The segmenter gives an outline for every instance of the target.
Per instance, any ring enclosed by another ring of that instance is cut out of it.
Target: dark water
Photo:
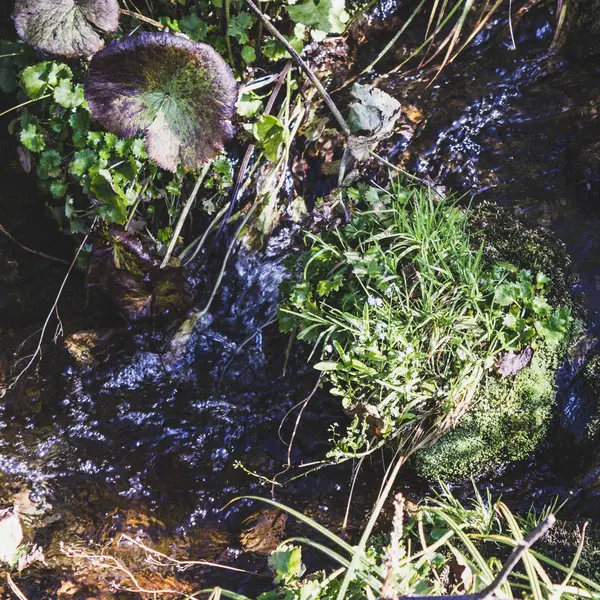
[[[222,510],[227,502],[243,492],[269,496],[272,488],[234,465],[239,461],[249,470],[271,476],[281,470],[288,453],[277,432],[286,413],[305,398],[316,382],[301,348],[294,346],[283,375],[287,341],[269,321],[274,317],[279,283],[286,274],[281,260],[296,249],[292,229],[283,228],[258,255],[239,251],[210,313],[195,326],[184,352],[173,354],[167,337],[141,328],[128,328],[95,292],[86,299],[81,275],[74,276],[59,307],[67,332],[98,329],[110,332],[97,364],[81,365],[60,345],[48,345],[39,372],[30,376],[16,391],[10,391],[0,405],[0,478],[2,501],[20,500],[32,529],[27,533],[46,548],[51,559],[60,560],[58,540],[101,543],[120,531],[131,515],[150,515],[161,522],[161,534],[177,541],[191,557],[236,562],[241,546],[242,518],[252,512],[247,502]],[[565,241],[578,268],[592,318],[600,308],[600,143],[597,109],[600,86],[600,67],[547,51],[552,36],[551,15],[544,5],[519,25],[516,50],[509,50],[501,18],[492,31],[476,41],[475,48],[445,70],[431,87],[422,84],[419,72],[378,82],[406,105],[418,107],[426,118],[388,142],[385,155],[455,190],[511,206],[533,224],[550,227]],[[18,261],[21,270],[3,298],[3,355],[37,329],[64,270],[15,249],[3,238],[0,250]],[[306,510],[338,528],[348,496],[351,468],[323,469],[276,491],[276,497]],[[576,472],[550,452],[534,463],[520,465],[493,483],[496,489],[525,503],[578,489]],[[291,456],[294,464],[319,460],[327,452],[328,424],[343,417],[324,393],[317,393],[304,411]],[[382,468],[379,457],[362,469],[352,523],[359,528]],[[41,234],[31,233],[13,209],[12,218],[31,242],[47,238],[54,253],[68,257],[70,246],[44,219],[32,219]],[[203,305],[215,275],[213,268],[192,275],[197,306]],[[33,598],[39,589],[56,586],[50,573],[28,583]],[[581,512],[593,517],[593,494],[579,491]],[[296,411],[283,425],[283,439],[291,437]],[[398,3],[382,3],[386,18],[393,14]],[[227,575],[227,583],[246,586],[248,582]],[[215,544],[204,543],[206,530],[214,531]],[[419,486],[399,483],[414,494]],[[189,576],[203,582],[208,575]]]

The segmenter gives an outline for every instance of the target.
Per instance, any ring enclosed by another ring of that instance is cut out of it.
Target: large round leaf
[[[148,152],[159,166],[170,171],[176,171],[179,160],[186,171],[196,169],[219,151],[233,132],[231,122],[237,97],[237,84],[229,67],[212,47],[166,33],[143,33],[113,42],[92,58],[88,80],[85,87],[85,95],[91,112],[105,128],[123,137],[129,137],[145,131]]]
[[[90,56],[103,47],[104,43],[94,28],[113,33],[118,28],[119,12],[118,0],[16,0],[13,18],[17,32],[21,38],[41,51],[52,55],[69,57]]]

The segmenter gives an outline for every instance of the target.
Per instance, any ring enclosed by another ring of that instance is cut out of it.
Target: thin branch
[[[24,368],[10,384],[8,390],[15,386],[24,373],[29,369],[41,352],[44,336],[50,320],[56,309],[71,272],[73,269],[79,256],[98,220],[96,216],[88,232],[82,241],[75,255],[63,280],[56,297],[43,325],[36,350],[27,364]]]
[[[180,215],[171,239],[166,253],[160,266],[161,269],[167,265],[177,243],[178,238],[189,213],[195,201],[200,188],[213,162],[209,161],[203,168],[202,172],[198,178],[194,188],[185,205]]]
[[[32,249],[22,244],[16,239],[0,224],[0,231],[5,235],[12,241],[24,250],[31,253],[49,260],[57,262],[68,265],[70,264],[69,261]]]
[[[120,12],[124,15],[129,16],[136,19],[156,27],[161,30],[165,30],[169,28],[157,21],[139,13],[124,9],[121,9]]]
[[[175,565],[181,571],[193,566],[205,566],[252,575],[258,575],[257,573],[248,570],[203,560],[196,560],[184,561],[178,560],[147,546],[131,537],[122,533],[117,543],[124,540],[140,548],[150,555],[159,557],[167,562],[167,564],[160,562],[153,558],[153,562],[158,566],[171,566]]]
[[[252,0],[244,0],[249,8],[256,14],[270,34],[274,36],[283,46],[317,89],[340,126],[344,134],[347,136],[351,135],[350,127],[340,112],[327,91],[325,89],[318,78],[298,53],[285,38],[273,25],[270,20],[256,5]]]
[[[20,108],[47,98],[51,96],[53,94],[46,94],[42,96],[41,97],[29,100],[22,103],[18,105],[14,106],[9,109],[5,110],[4,112],[0,113],[0,117],[2,117],[9,113],[19,109]]]
[[[225,225],[229,220],[236,202],[241,190],[243,181],[249,164],[255,149],[255,144],[249,144],[239,169],[233,193],[227,208],[226,216],[222,220],[221,224],[214,239],[216,240],[220,235]],[[291,68],[291,63],[289,60],[277,78],[276,84],[271,94],[264,110],[261,116],[266,116],[270,114],[284,82]]]
[[[556,521],[555,516],[551,514],[536,527],[522,540],[515,546],[499,573],[489,585],[478,593],[457,595],[455,594],[430,596],[423,595],[407,596],[400,596],[398,600],[488,600],[493,597],[496,592],[506,581],[513,570],[526,552],[542,537],[552,528]]]
[[[19,600],[28,600],[26,596],[25,596],[14,582],[9,572],[6,575],[7,582],[11,590]]]
[[[291,469],[291,456],[293,445],[302,416],[305,409],[309,402],[317,391],[320,385],[322,377],[322,374],[320,374],[315,385],[307,397],[302,401],[300,409],[297,416],[289,443],[286,444],[288,446],[286,463],[283,469],[273,477],[274,483],[280,475],[283,475]],[[271,491],[272,497],[274,496],[274,484]],[[279,431],[281,431],[281,426],[283,422],[280,426]]]

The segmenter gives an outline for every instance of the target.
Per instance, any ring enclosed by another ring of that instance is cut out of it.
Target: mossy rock
[[[545,439],[552,416],[556,398],[556,374],[568,348],[582,331],[584,316],[581,301],[571,292],[577,278],[563,244],[548,231],[528,228],[506,209],[485,202],[473,211],[470,220],[477,241],[484,243],[484,259],[491,264],[506,261],[526,269],[551,275],[552,283],[549,299],[555,306],[568,306],[576,317],[570,331],[558,345],[543,344],[535,350],[531,364],[514,376],[503,378],[491,371],[486,374],[475,393],[470,409],[463,417],[456,428],[431,447],[418,452],[415,457],[415,464],[419,474],[429,480],[461,481],[472,477],[477,478],[497,471],[510,462],[527,458]]]
[[[492,373],[486,375],[480,384],[473,400],[471,408],[461,420],[457,428],[447,434],[432,447],[421,451],[416,456],[416,466],[419,474],[429,480],[440,480],[460,481],[489,474],[510,462],[527,458],[545,438],[551,417],[556,394],[555,377],[563,353],[561,345],[554,348],[546,346],[535,352],[530,366],[513,377],[504,378]]]
[[[573,288],[578,282],[578,277],[564,243],[549,230],[542,228],[533,229],[522,222],[510,209],[487,202],[483,202],[471,211],[469,219],[469,226],[476,242],[483,243],[484,259],[490,264],[505,261],[516,265],[521,268],[544,273],[551,277],[552,283],[548,299],[553,305],[568,306],[577,317],[585,317],[582,297],[573,294]]]

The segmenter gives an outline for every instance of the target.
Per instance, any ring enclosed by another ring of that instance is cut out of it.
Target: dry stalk
[[[15,596],[20,600],[28,600],[26,596],[25,596],[14,582],[11,577],[10,573],[6,573],[6,578],[8,585]]]

